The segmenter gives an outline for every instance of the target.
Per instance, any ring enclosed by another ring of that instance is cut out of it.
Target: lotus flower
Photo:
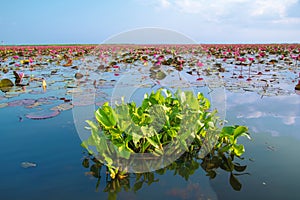
[[[297,56],[295,55],[291,55],[291,58],[295,60],[297,59]]]
[[[204,65],[202,62],[198,61],[197,64],[198,67],[203,67]]]
[[[243,57],[239,57],[238,60],[241,62],[245,62],[246,60],[247,59]]]
[[[22,72],[18,73],[15,71],[13,71],[13,73],[15,77],[15,84],[18,85],[22,82],[22,78],[24,77],[24,73]]]

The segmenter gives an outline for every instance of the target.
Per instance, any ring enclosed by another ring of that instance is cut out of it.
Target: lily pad
[[[75,78],[77,79],[81,79],[83,76],[83,74],[77,72],[76,74],[75,72]]]
[[[9,106],[13,107],[18,106],[30,106],[32,105],[37,101],[33,99],[20,99],[22,100],[17,100],[9,102],[8,105]]]
[[[0,103],[0,108],[3,108],[7,106],[9,104],[7,103]]]
[[[3,92],[8,92],[11,88],[12,87],[14,86],[13,82],[9,79],[2,79],[0,82],[0,90]]]
[[[27,114],[26,117],[30,119],[39,120],[45,119],[52,118],[56,116],[60,113],[58,110],[41,110],[43,111],[39,111],[32,113]]]
[[[52,108],[51,109],[51,110],[56,111],[65,111],[73,108],[73,105],[69,103],[65,103],[61,104]]]
[[[10,87],[14,86],[13,82],[9,79],[5,79],[7,78],[3,79],[0,81],[0,87]]]

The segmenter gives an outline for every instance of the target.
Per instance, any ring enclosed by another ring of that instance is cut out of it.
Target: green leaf
[[[231,126],[227,126],[223,127],[220,137],[221,136],[229,136],[233,135],[234,131],[235,131],[235,127]]]
[[[89,154],[93,155],[91,154],[93,154],[93,150],[92,152],[88,147],[88,142],[87,141],[83,141],[81,144],[81,146],[87,150]]]
[[[225,146],[218,150],[222,153],[227,152],[231,149],[231,145],[227,145]]]
[[[103,155],[105,160],[106,161],[108,166],[111,166],[113,163],[113,161],[111,157],[104,153]]]
[[[143,153],[146,152],[146,151],[149,147],[151,145],[149,141],[145,141],[147,142],[142,143],[141,147],[141,151],[139,152]]]
[[[238,126],[234,131],[233,135],[234,133],[234,139],[238,138],[240,136],[248,131],[248,128],[244,126]]]
[[[247,137],[247,139],[251,140],[251,138],[249,134],[245,132],[246,133],[241,134],[241,136]]]
[[[122,157],[122,158],[129,159],[131,154],[131,152],[127,150],[126,146],[125,145],[121,145],[123,146],[118,147],[118,155]]]
[[[193,92],[191,91],[185,91],[186,103],[190,106],[188,107],[194,110],[198,110],[199,108],[199,107],[198,101],[193,94]]]
[[[245,151],[244,146],[241,144],[235,144],[231,147],[233,147],[234,152],[237,156],[241,156]]]
[[[108,107],[103,107],[102,109],[100,108],[95,112],[95,116],[98,122],[106,128],[109,128],[116,125],[115,114],[112,108]],[[107,111],[106,113],[104,110],[104,109]]]
[[[108,167],[109,173],[110,173],[110,177],[113,179],[115,179],[118,172],[118,169],[112,168],[113,167]]]
[[[179,137],[180,144],[187,152],[188,150],[188,146],[185,140],[180,138]]]
[[[86,149],[88,149],[88,146],[87,141],[83,141],[81,144],[82,147]]]
[[[141,128],[142,134],[143,132],[143,137],[151,137],[157,134],[155,130],[152,126],[150,127],[146,126],[142,126]]]
[[[90,120],[86,120],[86,124],[87,122],[88,124],[93,131],[98,132],[98,128],[96,124],[92,121]]]
[[[172,138],[175,138],[177,135],[177,131],[175,129],[171,128],[172,129],[167,130],[167,134]],[[164,141],[162,142],[166,142],[168,141]]]
[[[158,149],[160,149],[160,146],[153,140],[149,137],[146,137],[146,140],[154,147]]]
[[[87,142],[87,145],[92,146],[96,146],[97,145],[92,136],[90,136],[86,142]]]
[[[137,144],[143,136],[140,134],[138,134],[134,132],[132,132],[132,137],[134,145],[137,146]]]

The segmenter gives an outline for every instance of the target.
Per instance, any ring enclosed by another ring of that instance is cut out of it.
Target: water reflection
[[[76,102],[71,98],[80,83],[88,85],[89,81],[83,80],[89,76],[91,85],[96,87],[96,105],[108,100],[106,98],[122,75],[143,69],[149,69],[144,78],[152,84],[151,78],[156,80],[155,84],[161,83],[170,76],[170,70],[187,75],[193,87],[204,87],[204,81],[213,74],[217,74],[210,83],[213,90],[221,86],[227,89],[227,113],[227,121],[239,124],[244,124],[250,127],[253,134],[254,142],[247,146],[246,156],[250,154],[255,161],[246,167],[244,162],[248,159],[241,160],[224,155],[211,155],[199,160],[196,155],[186,154],[166,168],[153,172],[138,174],[132,174],[122,179],[111,180],[106,173],[106,167],[90,156],[85,157],[82,164],[86,169],[86,175],[95,178],[95,186],[98,190],[108,194],[111,199],[116,198],[125,190],[128,196],[131,192],[142,192],[145,199],[148,194],[141,191],[145,187],[168,185],[174,184],[174,178],[181,178],[180,186],[175,188],[164,186],[162,190],[169,197],[185,199],[193,199],[207,195],[207,191],[201,191],[201,184],[195,180],[197,173],[204,172],[213,182],[213,189],[217,192],[218,197],[227,193],[222,199],[256,199],[299,199],[299,161],[298,157],[299,147],[300,102],[299,95],[299,64],[293,65],[288,55],[282,56],[269,54],[255,59],[255,62],[240,63],[241,59],[235,60],[233,53],[221,50],[216,52],[209,49],[209,56],[202,55],[202,51],[196,47],[191,51],[177,51],[187,60],[182,71],[178,58],[169,53],[154,49],[147,50],[140,49],[128,54],[111,56],[111,60],[115,59],[118,63],[119,69],[111,63],[108,55],[104,68],[87,68],[88,74],[82,73],[85,77],[81,79],[74,79],[75,72],[82,63],[83,53],[78,49],[78,53],[68,53],[68,49],[59,50],[58,54],[68,54],[70,58],[64,58],[59,55],[51,58],[52,52],[47,46],[43,51],[32,57],[37,58],[31,65],[22,65],[17,69],[25,73],[24,81],[31,84],[25,88],[14,86],[8,80],[14,80],[13,71],[17,68],[8,55],[7,60],[1,59],[1,71],[0,103],[2,128],[1,132],[3,144],[2,187],[1,197],[19,195],[18,198],[2,198],[7,199],[33,198],[34,193],[42,187],[47,187],[55,182],[55,187],[49,189],[52,194],[56,194],[55,198],[61,198],[61,189],[65,193],[81,195],[90,200],[92,195],[89,191],[80,190],[86,182],[80,182],[76,187],[70,188],[78,179],[77,175],[81,173],[80,169],[72,174],[69,170],[61,171],[63,163],[71,161],[76,163],[81,150],[76,134],[66,136],[66,131],[60,128],[60,124],[69,123],[71,115],[67,116],[63,111],[69,110],[73,105],[85,110],[83,103],[88,103],[87,96],[82,100]],[[38,171],[42,166],[32,172],[34,180],[30,178],[27,170],[22,177],[15,168],[27,156],[37,155],[34,159],[40,163],[48,159],[47,170]],[[159,55],[165,54],[165,62],[160,69],[151,68],[159,57],[154,56],[155,51]],[[92,74],[101,71],[101,79],[97,79],[97,84],[92,84],[94,80]],[[139,52],[145,52],[148,68],[139,57]],[[41,87],[43,76],[47,81],[47,91],[43,91]],[[58,110],[61,114],[53,119],[47,119],[54,115],[49,110]],[[73,66],[67,67],[67,59],[73,58]],[[24,117],[31,119],[46,119],[50,121],[30,121]],[[76,153],[72,154],[64,148],[58,146],[71,148]],[[252,176],[238,176],[247,174],[247,170],[251,172]],[[256,54],[250,53],[243,57],[252,57]],[[40,148],[40,141],[44,141],[44,148]],[[63,151],[65,156],[57,157],[52,155],[60,155]],[[206,65],[198,66],[198,60]],[[272,59],[278,60],[277,65]],[[228,186],[233,189],[227,191]],[[172,66],[169,61],[175,62]],[[39,49],[34,48],[33,53]],[[39,194],[44,194],[42,189]],[[227,53],[224,58],[223,52]]]
[[[151,172],[130,174],[121,178],[111,179],[108,174],[108,170],[105,165],[104,165],[91,155],[85,156],[81,165],[85,168],[90,170],[84,173],[97,179],[95,187],[97,191],[101,190],[104,192],[108,193],[109,199],[116,199],[121,191],[132,192],[136,193],[144,187],[147,187],[153,184],[157,184],[162,176],[164,175],[173,173],[173,176],[178,176],[187,181],[199,170],[203,170],[210,180],[215,179],[220,171],[222,171],[228,174],[228,182],[223,184],[229,184],[233,190],[238,191],[242,190],[242,184],[238,177],[242,175],[250,175],[247,171],[247,165],[241,165],[244,159],[233,156],[226,153],[211,153],[201,159],[197,157],[198,153],[194,151],[190,153],[185,153],[178,159],[167,167]],[[191,187],[187,187],[186,190],[181,189],[176,191],[168,190],[168,195],[182,198],[189,194],[187,192],[196,186],[194,182]],[[100,182],[105,180],[105,187],[100,190]],[[208,194],[200,194],[204,196]]]

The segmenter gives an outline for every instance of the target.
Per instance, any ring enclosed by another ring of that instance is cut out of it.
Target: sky
[[[185,36],[200,44],[207,43],[300,43],[300,0],[88,0],[84,1],[80,0],[8,0],[1,1],[0,14],[0,44],[100,44],[107,40],[126,32],[145,28],[156,28],[169,30]]]

